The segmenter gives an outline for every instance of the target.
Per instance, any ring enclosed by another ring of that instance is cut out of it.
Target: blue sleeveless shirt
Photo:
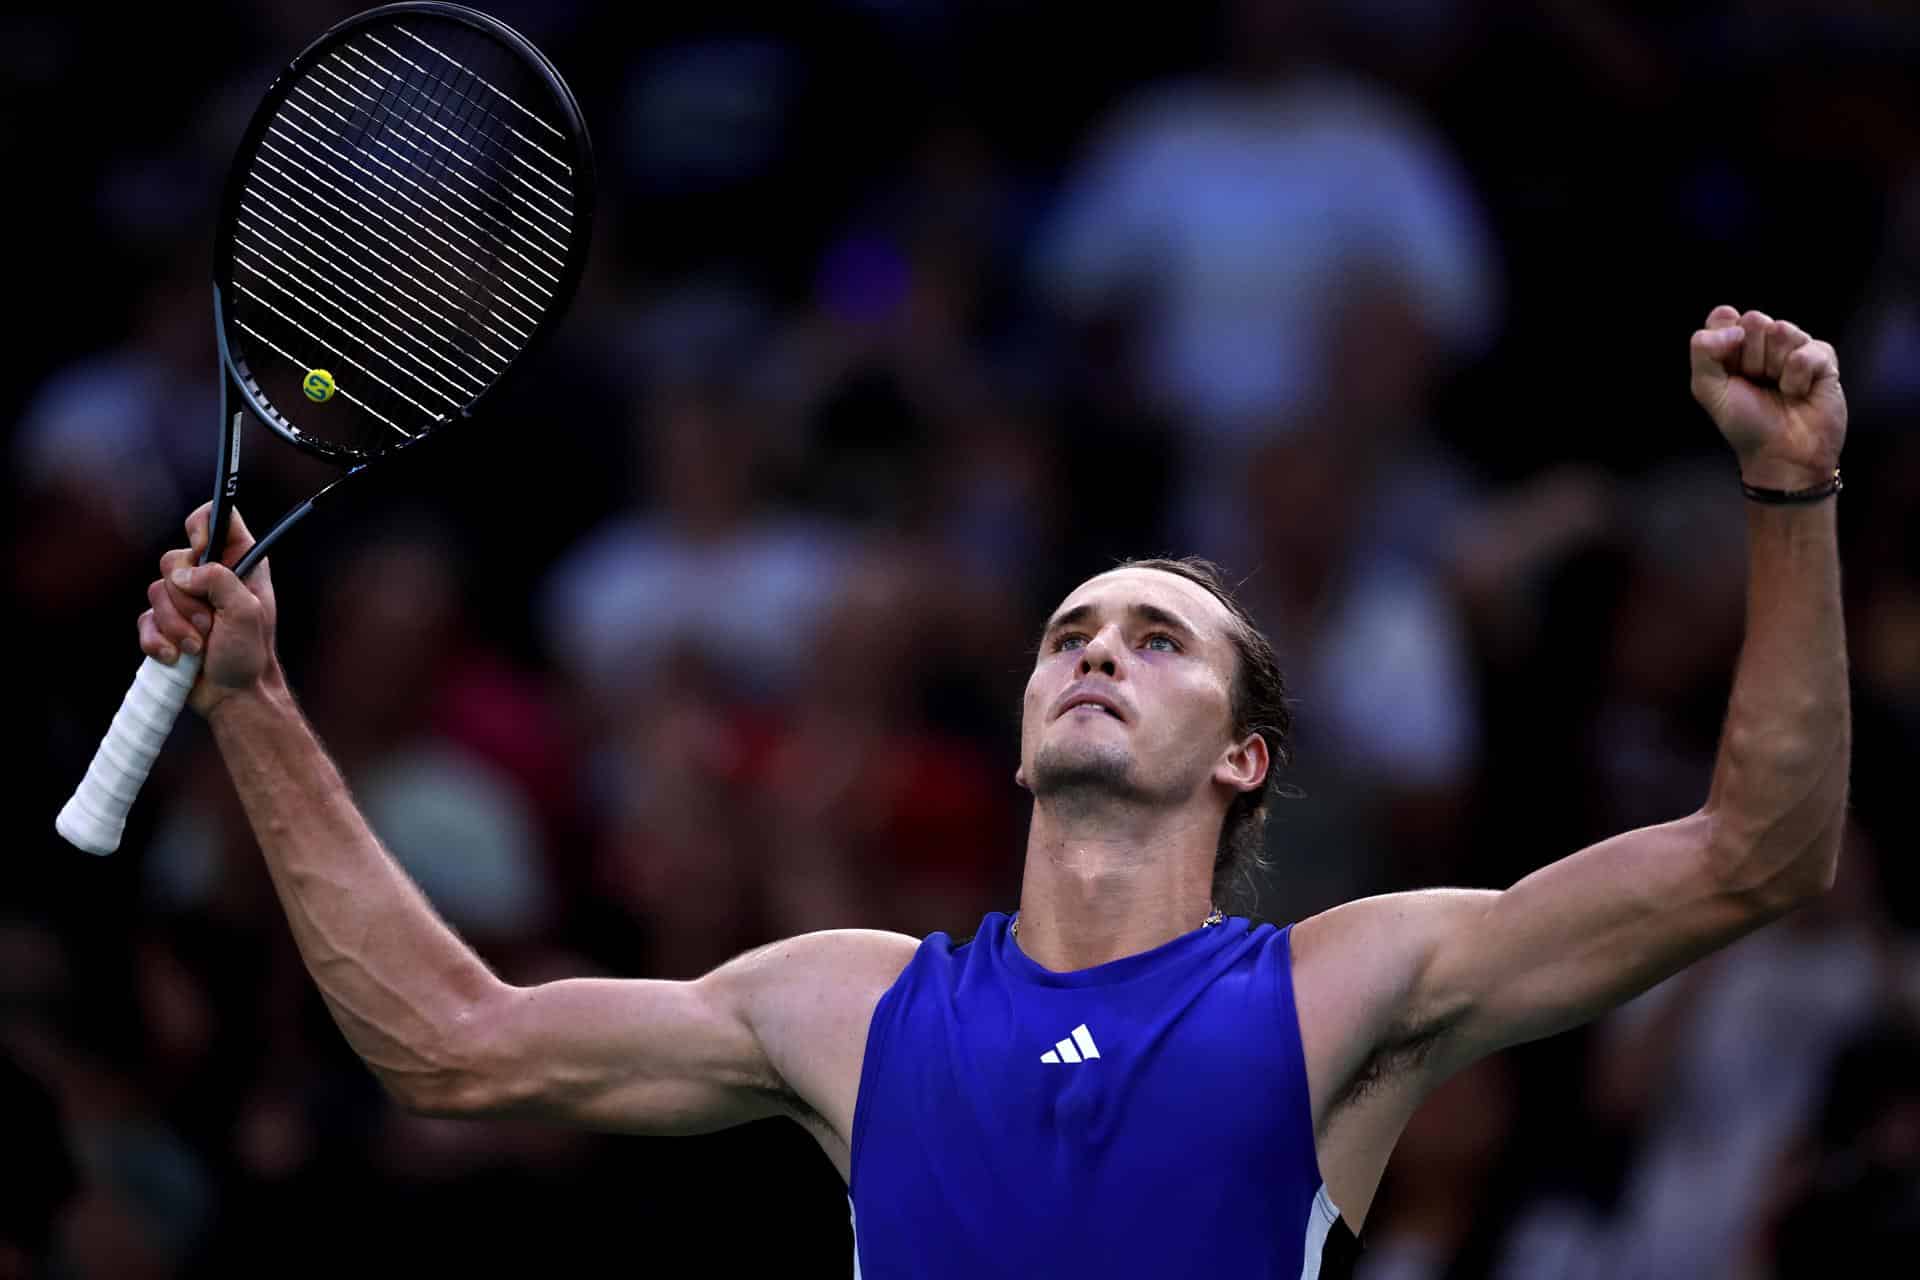
[[[1076,972],[1052,972],[1030,960],[1009,935],[1009,917],[996,911],[967,942],[932,933],[876,1006],[869,1031],[854,1117],[849,1186],[854,1217],[855,1273],[861,1280],[1049,1275],[1121,1280],[1202,1275],[1328,1279],[1351,1265],[1352,1244],[1318,1172],[1308,1088],[1293,991],[1288,930],[1234,916],[1140,954]]]

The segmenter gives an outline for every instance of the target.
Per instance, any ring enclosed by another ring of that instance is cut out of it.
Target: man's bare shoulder
[[[805,934],[783,939],[748,952],[701,981],[721,987],[742,1012],[773,1069],[804,1112],[812,1112],[842,1142],[849,1141],[868,1029],[877,1003],[909,963],[921,942],[911,936],[880,930],[845,929]]]
[[[747,952],[701,981],[720,990],[741,1011],[769,1051],[796,1048],[796,1041],[844,1037],[858,1022],[862,1033],[876,1003],[909,963],[920,943],[909,935],[877,930],[846,929],[809,933],[782,939]]]
[[[1355,1082],[1376,1065],[1381,1052],[1417,1054],[1428,1027],[1414,999],[1420,977],[1446,932],[1470,926],[1497,894],[1480,890],[1439,888],[1369,897],[1342,904],[1298,923],[1292,931],[1291,946],[1297,1005],[1318,1117],[1323,1119],[1348,1099]]]
[[[825,929],[819,933],[802,933],[757,947],[712,971],[702,983],[727,984],[744,997],[785,999],[798,993],[825,997],[856,996],[878,984],[874,999],[891,985],[920,947],[920,938],[878,929]]]

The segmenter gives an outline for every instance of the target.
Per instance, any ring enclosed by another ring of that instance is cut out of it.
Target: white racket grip
[[[182,655],[171,667],[151,657],[145,659],[82,781],[55,820],[58,833],[79,849],[102,856],[118,847],[128,813],[189,695],[202,661],[198,656]]]

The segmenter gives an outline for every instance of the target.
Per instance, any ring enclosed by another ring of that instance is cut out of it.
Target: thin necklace
[[[1216,905],[1203,921],[1201,927],[1211,927],[1222,923],[1224,919],[1222,911]],[[1019,913],[1017,909],[1010,922],[1010,936],[1017,938],[1019,925]]]

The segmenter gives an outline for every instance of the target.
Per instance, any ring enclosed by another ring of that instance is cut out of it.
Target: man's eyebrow
[[[1084,621],[1096,611],[1091,604],[1082,604],[1063,611],[1052,618],[1043,629],[1043,634],[1050,634],[1059,628]]]
[[[1148,603],[1136,603],[1129,606],[1127,611],[1132,617],[1179,632],[1190,639],[1197,634],[1193,628],[1172,612]],[[1083,622],[1097,612],[1094,605],[1084,603],[1063,611],[1050,620],[1043,631],[1043,635],[1049,635],[1063,627]]]
[[[1151,604],[1141,603],[1131,607],[1130,611],[1134,616],[1163,627],[1180,632],[1191,638],[1196,634],[1192,628],[1174,613]]]

